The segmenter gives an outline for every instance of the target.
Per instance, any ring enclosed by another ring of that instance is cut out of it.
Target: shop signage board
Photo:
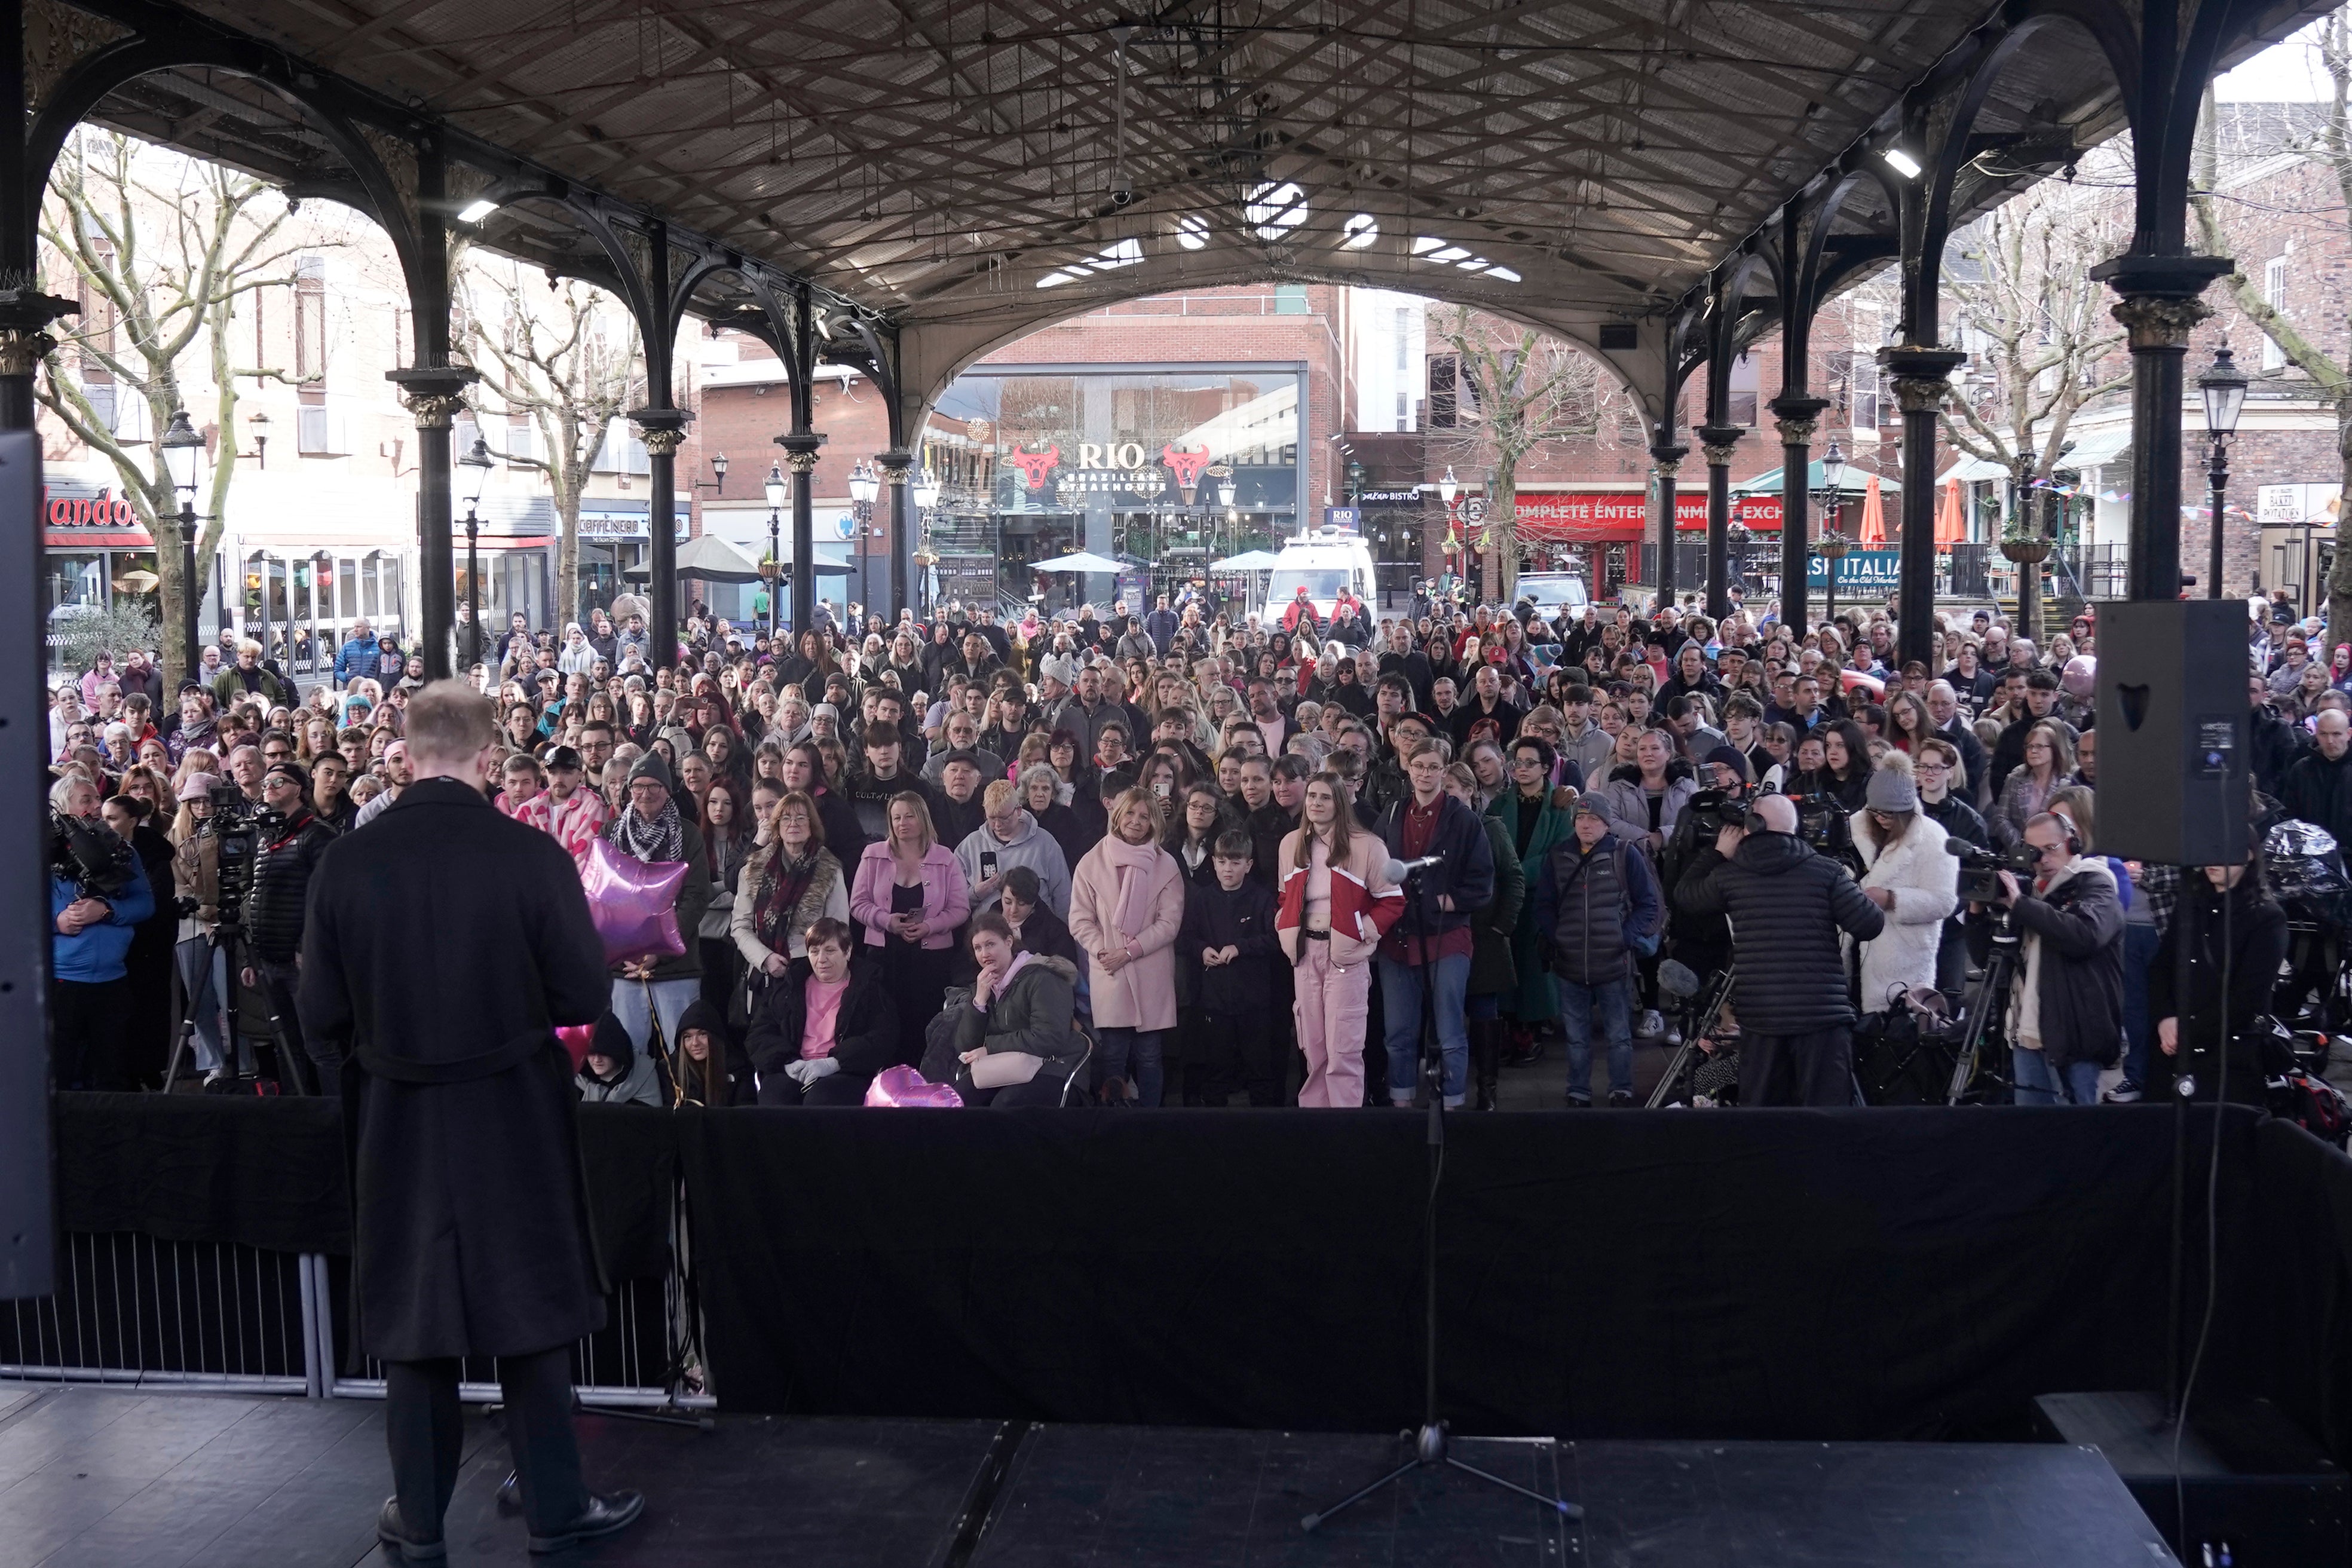
[[[1520,491],[1514,499],[1517,530],[1522,542],[1639,542],[1646,537],[1651,508],[1650,496],[1643,490],[1615,491]],[[1735,499],[1730,503],[1730,519],[1753,531],[1777,531],[1780,526],[1781,504],[1779,497],[1762,496]],[[1677,531],[1703,531],[1706,525],[1707,498],[1703,491],[1678,489],[1675,509]],[[1474,526],[1485,520],[1490,509],[1482,497],[1473,496],[1459,504],[1460,516]]]
[[[1853,589],[1891,593],[1900,584],[1900,550],[1855,550],[1838,560],[1836,584],[1840,590]],[[1828,559],[1817,553],[1808,556],[1808,588],[1825,588],[1829,585]]]

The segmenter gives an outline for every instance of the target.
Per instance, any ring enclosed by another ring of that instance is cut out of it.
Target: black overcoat
[[[610,981],[581,881],[570,856],[551,836],[505,816],[471,786],[448,779],[415,783],[378,819],[329,845],[310,884],[298,1004],[305,1036],[342,1048],[356,1208],[355,1301],[362,1349],[386,1362],[472,1355],[521,1355],[569,1343],[604,1324],[604,1285],[589,1225],[570,1061],[552,1028],[593,1022],[608,1005]]]

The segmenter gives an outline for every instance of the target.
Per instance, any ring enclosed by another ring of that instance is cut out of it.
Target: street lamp
[[[764,484],[764,495],[771,508],[770,528],[771,544],[768,559],[762,565],[762,574],[768,580],[770,634],[772,647],[779,629],[779,605],[781,576],[780,538],[781,510],[788,498],[788,484],[779,464],[772,464]]]
[[[724,452],[714,454],[710,460],[710,467],[715,477],[713,482],[693,481],[694,488],[698,489],[707,488],[723,495],[724,481],[730,468],[730,461]]]
[[[1229,510],[1234,509],[1236,493],[1236,488],[1232,476],[1229,472],[1218,478],[1216,489],[1218,505]]]
[[[927,512],[938,505],[944,487],[927,463],[911,486],[911,497],[919,513]]]
[[[195,569],[197,522],[194,502],[199,482],[199,470],[205,446],[205,438],[193,429],[185,408],[174,410],[165,431],[159,440],[168,475],[180,501],[180,521],[183,549],[182,586],[185,668],[184,679],[194,679],[200,657],[197,626],[199,592]]]
[[[1825,621],[1834,623],[1837,564],[1852,547],[1838,527],[1842,517],[1842,487],[1848,463],[1840,445],[1834,438],[1821,461],[1823,488],[1823,514],[1826,521],[1816,550],[1827,562],[1827,590],[1825,599]]]
[[[249,418],[255,447],[257,470],[266,470],[266,451],[271,420],[266,411],[256,411]]]
[[[2211,366],[2199,379],[2210,448],[2209,473],[2211,511],[2207,598],[2220,598],[2222,595],[2223,551],[2223,520],[2228,477],[2227,448],[2236,428],[2248,386],[2247,377],[2235,366],[2231,351],[2226,344],[2217,349]]]
[[[462,479],[467,510],[466,521],[467,545],[467,605],[468,615],[468,633],[466,663],[468,670],[482,660],[478,597],[478,506],[493,465],[485,440],[478,435],[467,455],[457,465],[468,470]]]
[[[862,528],[870,522],[872,507],[879,492],[880,486],[878,473],[862,458],[853,468],[848,478],[848,487],[856,520]]]

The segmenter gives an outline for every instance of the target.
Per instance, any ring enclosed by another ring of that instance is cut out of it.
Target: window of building
[[[304,257],[298,258],[294,289],[295,306],[295,371],[298,383],[322,382],[326,374],[327,352],[325,270],[323,257]]]
[[[2264,267],[2263,299],[2273,310],[2284,312],[2286,306],[2286,283],[2288,258],[2282,256],[2269,260]],[[2269,372],[2284,368],[2286,363],[2285,352],[2266,333],[2263,341],[2263,368]]]
[[[1881,420],[1879,369],[1874,348],[1858,347],[1852,352],[1850,375],[1852,427],[1857,430],[1874,430]]]
[[[1457,356],[1437,355],[1428,359],[1428,425],[1431,429],[1451,429],[1457,426],[1459,366]]]
[[[1758,422],[1759,395],[1759,366],[1753,354],[1742,353],[1735,358],[1729,369],[1728,379],[1727,417],[1730,425],[1752,428]]]
[[[1309,309],[1306,286],[1301,284],[1277,284],[1275,289],[1274,314],[1308,314]]]

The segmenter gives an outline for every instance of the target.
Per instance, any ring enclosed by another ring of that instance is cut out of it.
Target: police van
[[[1369,610],[1378,607],[1372,552],[1361,535],[1328,524],[1317,531],[1300,534],[1284,543],[1270,574],[1265,601],[1268,615],[1278,618],[1297,597],[1302,584],[1319,618],[1329,618],[1344,589]]]

